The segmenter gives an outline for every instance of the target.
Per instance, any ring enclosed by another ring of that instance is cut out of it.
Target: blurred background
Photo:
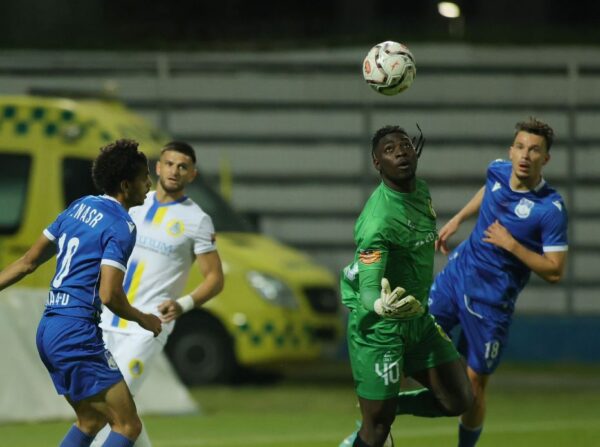
[[[544,176],[563,195],[570,215],[568,272],[561,284],[550,286],[534,276],[519,300],[505,360],[510,365],[526,364],[507,380],[545,381],[536,373],[558,367],[559,374],[600,363],[600,344],[596,343],[600,321],[600,235],[600,50],[600,3],[587,0],[570,4],[557,0],[459,1],[455,3],[359,1],[355,0],[256,2],[238,0],[158,2],[131,0],[54,0],[4,1],[0,7],[0,95],[39,94],[80,98],[98,95],[119,100],[165,134],[191,143],[196,149],[203,178],[256,230],[304,253],[334,276],[353,258],[353,223],[379,179],[370,162],[370,139],[374,131],[385,124],[399,124],[416,135],[418,123],[427,139],[418,173],[429,182],[440,228],[484,183],[486,166],[494,159],[506,157],[516,123],[533,115],[554,127],[557,138]],[[409,90],[395,97],[379,96],[362,81],[361,62],[372,45],[384,40],[400,41],[412,49],[417,65],[416,81]],[[342,362],[342,368],[322,368],[324,380],[349,379],[343,338],[333,338],[337,344],[326,352],[327,359]],[[472,226],[465,224],[452,241],[456,244],[467,236]],[[436,271],[446,264],[443,256],[436,257]],[[9,115],[0,116],[0,126],[9,126]],[[326,309],[344,318],[341,306]],[[309,377],[317,381],[318,369],[311,366]],[[297,366],[285,369],[293,377]],[[583,388],[599,386],[588,381]],[[328,293],[317,299],[330,300]]]

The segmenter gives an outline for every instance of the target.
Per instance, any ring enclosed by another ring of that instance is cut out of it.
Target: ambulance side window
[[[96,195],[100,193],[94,186],[91,175],[92,161],[88,159],[69,157],[63,158],[63,192],[65,207],[75,200],[86,195]]]
[[[27,155],[22,155],[3,153],[0,156],[0,234],[13,234],[18,231],[22,218],[27,196],[29,179],[31,166],[31,157]]]

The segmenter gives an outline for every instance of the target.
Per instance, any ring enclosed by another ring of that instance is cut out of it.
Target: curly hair
[[[137,142],[129,139],[120,139],[99,149],[100,153],[93,163],[92,170],[92,178],[95,185],[99,190],[109,195],[113,195],[121,191],[120,183],[124,180],[132,181],[140,173],[140,169],[148,163],[147,158],[144,153],[139,151]]]
[[[554,140],[554,130],[547,124],[539,120],[534,117],[529,117],[528,121],[522,121],[517,123],[515,127],[515,138],[518,133],[522,131],[540,136],[544,138],[546,143],[547,150],[549,152]]]

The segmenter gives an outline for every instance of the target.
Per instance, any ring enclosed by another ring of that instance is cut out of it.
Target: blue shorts
[[[37,329],[36,342],[38,351],[41,359],[49,372],[58,394],[68,396],[73,402],[77,402],[97,394],[123,379],[121,372],[109,351],[105,348],[101,330],[96,323],[90,320],[56,315],[42,317]]]
[[[450,334],[458,324],[462,328],[457,345],[458,351],[464,356],[469,367],[479,374],[492,374],[499,364],[500,360],[508,339],[509,329],[512,319],[512,311],[485,302],[477,299],[477,294],[468,283],[469,276],[458,263],[450,261],[441,273],[437,275],[432,286],[429,297],[429,310],[446,333]]]

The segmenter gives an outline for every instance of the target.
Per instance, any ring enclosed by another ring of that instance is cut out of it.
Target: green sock
[[[446,415],[441,410],[437,401],[431,391],[425,388],[398,393],[396,412],[397,415],[408,414],[423,417],[441,417]]]

